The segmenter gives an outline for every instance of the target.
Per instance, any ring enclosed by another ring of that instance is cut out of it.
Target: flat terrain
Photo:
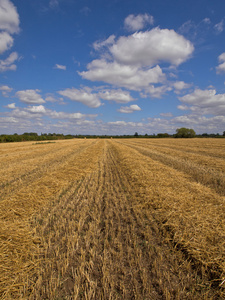
[[[48,143],[25,142],[0,145],[0,299],[9,299],[151,299],[225,299],[225,139],[113,139],[107,140],[95,139],[75,139]]]

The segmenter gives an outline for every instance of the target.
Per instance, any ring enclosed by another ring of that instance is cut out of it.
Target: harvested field
[[[0,177],[1,181],[0,202],[0,299],[207,299],[225,299],[225,139],[192,139],[188,140],[176,139],[143,139],[81,140],[80,139],[44,144],[27,143],[0,144]]]

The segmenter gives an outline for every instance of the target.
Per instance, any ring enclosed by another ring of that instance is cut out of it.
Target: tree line
[[[196,137],[201,138],[211,137],[212,138],[225,138],[225,130],[221,136],[219,133],[214,134],[214,133],[209,134],[205,133],[197,135],[193,129],[186,128],[182,127],[177,129],[175,134],[162,133],[154,134],[147,134],[141,135],[137,132],[133,135],[82,135],[78,134],[76,135],[68,134],[68,135],[52,133],[42,133],[39,135],[34,132],[26,132],[20,135],[16,133],[11,135],[4,134],[0,135],[0,143],[9,142],[35,141],[41,141],[58,140],[62,139],[85,138],[192,138]]]

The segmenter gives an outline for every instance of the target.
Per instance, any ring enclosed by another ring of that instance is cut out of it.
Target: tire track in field
[[[140,196],[138,188],[134,191],[121,167],[117,155],[116,145],[105,141],[105,149],[97,170],[85,177],[78,187],[70,189],[54,206],[33,221],[33,225],[36,229],[36,234],[41,238],[40,253],[42,260],[35,278],[30,278],[37,283],[28,299],[138,299],[199,299],[199,294],[191,290],[196,281],[196,276],[190,268],[189,263],[184,261],[181,253],[175,252],[161,237],[156,223],[149,212],[148,213],[137,205]]]

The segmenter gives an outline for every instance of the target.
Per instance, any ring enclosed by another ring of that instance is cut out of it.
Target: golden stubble
[[[0,294],[2,299],[215,299],[224,297],[223,282],[225,278],[224,247],[224,196],[222,191],[223,181],[217,189],[211,181],[224,173],[223,166],[219,170],[217,162],[214,169],[211,160],[223,160],[223,141],[217,141],[213,145],[211,140],[184,140],[176,141],[171,139],[151,140],[99,140],[84,140],[62,141],[50,144],[36,145],[32,143],[21,143],[0,147],[0,156],[3,168],[0,174],[2,178],[0,230]],[[202,168],[212,171],[207,181],[202,174]],[[23,163],[19,164],[20,156]],[[208,161],[207,166],[202,163]]]

